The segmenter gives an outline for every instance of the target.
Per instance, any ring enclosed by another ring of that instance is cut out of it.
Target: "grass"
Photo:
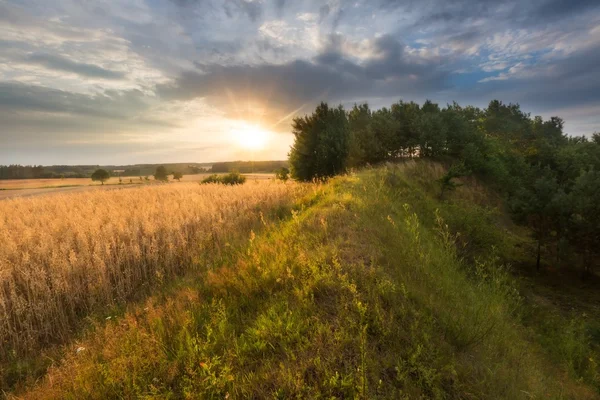
[[[11,386],[30,367],[24,360],[48,346],[69,340],[87,316],[115,307],[207,262],[232,241],[260,226],[262,220],[276,218],[305,188],[301,185],[287,185],[265,181],[245,185],[241,188],[199,186],[193,183],[142,187],[123,191],[90,192],[29,199],[3,200],[0,216],[0,303],[0,382]]]
[[[38,189],[44,189],[81,186],[101,186],[100,182],[94,182],[89,178],[56,178],[54,179],[22,179],[0,180],[0,190]],[[119,177],[111,177],[103,185],[117,185],[146,184],[150,182],[154,182],[154,177],[149,175],[149,181],[138,179],[141,177],[122,177],[122,183],[119,182]],[[267,180],[274,177],[274,173],[251,173],[243,175],[252,180]],[[183,175],[182,182],[200,182],[210,174],[204,173],[203,174]],[[172,182],[172,175],[170,179]]]
[[[501,209],[487,205],[502,202],[473,182],[460,188],[444,202],[437,200],[435,185],[429,184],[442,168],[434,164],[410,164],[399,168],[395,167],[366,171],[316,187],[285,213],[285,219],[262,219],[261,228],[247,232],[244,241],[225,246],[213,260],[162,286],[162,290],[94,324],[94,329],[63,348],[65,356],[53,363],[44,380],[25,391],[18,391],[20,398],[42,399],[115,398],[351,398],[528,399],[532,398],[583,399],[598,398],[598,372],[592,359],[594,355],[590,336],[575,322],[562,332],[567,316],[556,314],[552,320],[545,318],[555,309],[529,306],[523,285],[509,273],[505,260],[527,256],[512,246],[522,240],[520,231],[508,224]],[[541,318],[546,324],[533,324]]]

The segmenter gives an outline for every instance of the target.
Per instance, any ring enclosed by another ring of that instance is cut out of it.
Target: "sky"
[[[587,135],[600,130],[600,1],[596,0],[324,0],[0,0],[0,164],[118,164],[285,159],[292,141],[291,118],[309,113],[320,100],[346,106],[367,101],[375,109],[401,100],[422,102],[428,98],[443,105],[452,101],[484,107],[493,99],[520,104],[524,111],[547,118],[556,114],[566,120],[565,132],[572,135]]]

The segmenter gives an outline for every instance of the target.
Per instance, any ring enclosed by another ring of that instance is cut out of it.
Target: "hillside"
[[[600,332],[597,287],[578,287],[577,301],[567,305],[559,296],[547,297],[546,278],[522,276],[532,268],[534,249],[525,229],[514,226],[503,210],[503,201],[495,192],[471,178],[441,200],[437,180],[445,174],[442,166],[427,162],[413,162],[367,170],[314,185],[308,195],[296,201],[290,212],[276,213],[247,234],[246,239],[228,241],[209,261],[162,286],[162,290],[94,320],[94,328],[53,354],[59,354],[45,378],[32,387],[14,392],[21,398],[345,398],[586,399],[600,398],[600,378],[598,371]]]

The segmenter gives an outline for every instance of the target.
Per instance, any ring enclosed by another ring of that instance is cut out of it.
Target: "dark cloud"
[[[541,4],[538,8],[534,10],[536,16],[542,21],[548,21],[548,19],[554,20],[558,18],[563,18],[575,14],[586,12],[592,9],[600,9],[600,2],[597,0],[548,0],[541,3]]]
[[[327,48],[311,61],[298,60],[283,64],[247,65],[228,66],[211,64],[207,65],[197,64],[202,71],[187,71],[180,76],[174,85],[159,86],[159,93],[166,98],[187,100],[200,97],[205,98],[213,105],[223,110],[232,117],[252,119],[257,108],[265,107],[267,114],[261,117],[272,124],[304,105],[313,105],[316,101],[325,100],[340,102],[350,99],[365,99],[371,97],[409,95],[428,90],[439,90],[445,88],[447,72],[438,70],[432,65],[410,61],[404,53],[402,44],[389,36],[380,37],[373,44],[377,57],[360,64],[349,60],[342,51],[343,37],[333,35]]]
[[[50,69],[74,73],[84,77],[97,78],[112,80],[116,80],[125,78],[125,73],[114,71],[103,68],[96,65],[76,62],[60,56],[48,54],[33,54],[26,58],[26,61],[30,63],[42,65]]]
[[[492,82],[483,85],[481,94],[490,98],[494,97],[509,98],[513,101],[520,102],[538,110],[545,110],[571,107],[575,105],[582,107],[593,104],[600,104],[600,75],[597,70],[600,63],[600,45],[583,49],[550,64],[528,66],[522,72],[505,80]]]
[[[241,13],[247,15],[251,21],[256,22],[262,14],[263,11],[261,3],[257,1],[233,0],[225,0],[223,7],[227,16],[231,18],[235,15]]]
[[[7,82],[0,82],[0,110],[17,112],[26,111],[36,111],[50,113],[56,113],[117,119],[124,119],[147,108],[143,93],[138,90],[120,91],[105,91],[101,94],[87,95],[38,86]]]

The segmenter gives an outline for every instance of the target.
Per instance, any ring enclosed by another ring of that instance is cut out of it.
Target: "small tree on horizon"
[[[178,171],[174,171],[176,172],[173,172],[173,179],[178,181],[180,182],[183,176],[184,175],[180,172]]]
[[[156,170],[154,176],[155,180],[160,181],[167,182],[168,180],[168,174],[166,168],[163,166],[158,166]]]
[[[91,176],[92,181],[100,181],[104,186],[104,182],[108,180],[110,176],[109,172],[103,169],[97,169]]]

